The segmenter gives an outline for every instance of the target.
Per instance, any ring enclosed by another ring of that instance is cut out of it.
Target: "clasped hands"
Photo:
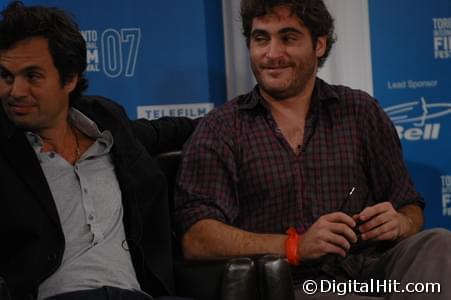
[[[302,241],[299,245],[299,251],[301,254],[301,260],[317,259],[327,254],[337,254],[344,257],[348,254],[352,246],[356,244],[359,240],[364,241],[373,241],[396,240],[404,236],[409,229],[410,225],[405,215],[396,211],[390,202],[382,202],[364,209],[356,215],[350,216],[342,212],[336,212],[321,216],[303,235]]]

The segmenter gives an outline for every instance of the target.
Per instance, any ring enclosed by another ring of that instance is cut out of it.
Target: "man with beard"
[[[211,113],[203,120],[185,148],[176,191],[176,215],[179,220],[184,256],[195,259],[271,253],[285,256],[293,266],[293,275],[298,284],[308,279],[338,281],[380,279],[398,280],[402,286],[410,282],[437,282],[443,284],[439,299],[448,299],[451,294],[445,287],[451,268],[451,239],[448,230],[422,231],[424,201],[415,189],[404,164],[399,140],[393,125],[377,102],[366,93],[342,86],[331,85],[316,77],[317,70],[325,62],[334,41],[333,20],[322,0],[241,0],[241,13],[244,35],[247,41],[252,69],[258,84],[250,93],[237,97]],[[393,293],[390,299],[415,299],[424,295]],[[303,297],[301,289],[296,289],[297,298]],[[364,296],[347,295],[347,299]]]

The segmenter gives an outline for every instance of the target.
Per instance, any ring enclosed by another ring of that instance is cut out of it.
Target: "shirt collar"
[[[113,138],[110,132],[106,130],[102,132],[98,128],[97,124],[81,112],[75,108],[71,107],[69,111],[69,119],[73,126],[88,136],[92,138],[105,145],[105,151],[109,151],[113,145]],[[39,152],[41,147],[43,143],[41,137],[33,132],[27,131],[25,134],[28,140],[34,149],[35,151]]]
[[[315,83],[312,99],[312,103],[316,102],[317,99],[321,103],[332,100],[337,100],[339,99],[338,95],[331,86],[321,79],[317,77]],[[239,100],[238,105],[239,109],[246,110],[251,110],[255,109],[260,106],[266,107],[264,103],[265,99],[261,96],[258,83],[253,89],[248,97],[243,97]]]

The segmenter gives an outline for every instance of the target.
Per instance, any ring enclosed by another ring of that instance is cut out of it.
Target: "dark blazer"
[[[86,97],[75,102],[73,106],[95,121],[101,130],[110,130],[114,138],[112,153],[117,177],[121,188],[124,211],[124,223],[126,235],[137,277],[144,291],[155,296],[171,294],[173,289],[170,224],[167,199],[167,187],[165,179],[151,155],[161,152],[179,149],[193,130],[195,122],[184,118],[165,118],[154,121],[140,120],[130,121],[121,106],[101,97]],[[61,262],[65,246],[64,237],[54,201],[44,175],[33,149],[20,129],[15,128],[5,115],[4,111],[0,108],[0,276],[6,281],[13,299],[22,299],[35,296],[39,284],[55,271]]]

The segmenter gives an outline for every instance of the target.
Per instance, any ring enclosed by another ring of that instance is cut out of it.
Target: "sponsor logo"
[[[141,28],[124,28],[118,29],[108,28],[103,31],[91,30],[82,30],[81,33],[86,42],[87,50],[87,67],[86,72],[103,72],[107,77],[114,78],[121,76],[130,77],[134,77],[141,38]]]
[[[445,176],[441,176],[442,186],[442,204],[443,208],[442,212],[443,216],[451,216],[451,175],[443,175]]]
[[[431,140],[436,140],[439,138],[441,125],[440,123],[434,122],[432,120],[451,114],[451,103],[446,102],[436,103],[427,103],[426,99],[423,96],[420,101],[413,101],[389,107],[384,109],[395,125],[399,138],[410,141]]]
[[[394,82],[388,81],[387,83],[387,87],[389,90],[404,89],[409,89],[428,88],[433,88],[437,87],[438,83],[438,80],[427,80],[419,81],[409,80],[406,80],[402,81]]]
[[[451,59],[451,17],[447,18],[432,18],[433,24],[433,35],[434,57],[436,59]]]
[[[193,104],[182,104],[158,105],[138,106],[137,111],[138,118],[153,119],[157,119],[161,117],[169,116],[173,116],[195,118],[201,117],[206,115],[210,111],[214,108],[214,103],[195,103]]]

